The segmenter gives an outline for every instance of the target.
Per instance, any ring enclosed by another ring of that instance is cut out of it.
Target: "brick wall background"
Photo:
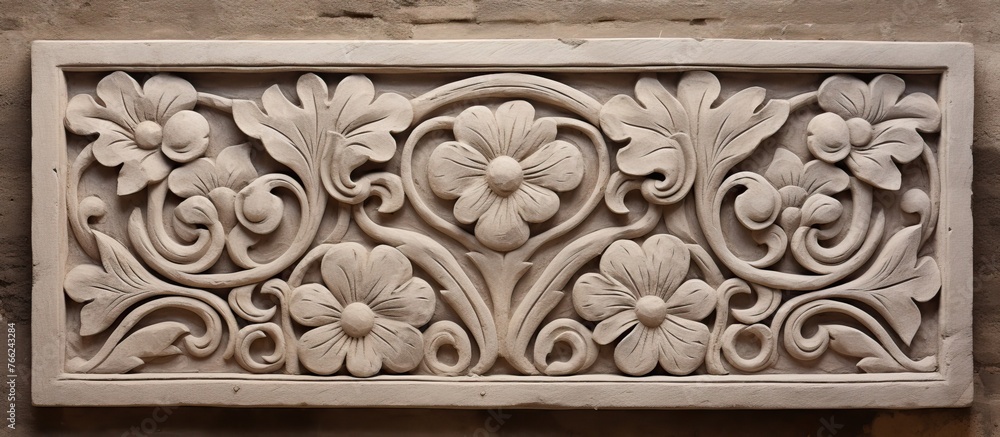
[[[1000,301],[1000,245],[992,243],[1000,236],[1000,110],[1000,4],[990,0],[661,0],[568,0],[548,2],[537,0],[252,0],[0,0],[0,267],[0,320],[17,324],[19,366],[17,428],[21,434],[142,435],[206,434],[270,435],[281,430],[305,434],[336,431],[358,434],[412,433],[428,435],[555,434],[601,435],[610,434],[676,435],[847,436],[863,435],[928,436],[993,435],[1000,426]],[[969,409],[910,411],[589,411],[303,410],[180,408],[168,410],[149,408],[32,408],[29,393],[31,261],[30,240],[30,41],[38,39],[454,39],[477,38],[583,38],[587,37],[667,37],[961,41],[976,43],[975,162],[973,211],[975,222],[975,404]]]

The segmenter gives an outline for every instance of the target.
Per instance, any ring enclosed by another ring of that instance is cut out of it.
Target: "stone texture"
[[[470,435],[567,433],[598,434],[614,429],[621,433],[798,435],[993,435],[1000,409],[1000,349],[997,288],[1000,277],[1000,248],[989,243],[997,237],[1000,212],[999,171],[1000,151],[994,143],[1000,133],[1000,122],[994,102],[1000,95],[1000,83],[997,79],[999,10],[989,1],[814,2],[770,1],[675,2],[671,4],[588,2],[555,5],[540,1],[518,3],[517,7],[491,5],[486,2],[387,2],[358,8],[359,2],[260,2],[251,6],[239,1],[204,2],[191,0],[157,4],[119,1],[5,2],[0,3],[0,44],[5,55],[0,64],[0,130],[5,138],[0,166],[0,226],[5,230],[0,249],[0,317],[18,326],[19,387],[18,428],[26,433],[67,433],[71,431],[93,434],[160,431],[163,435],[197,432],[206,434],[239,430],[249,435],[285,430],[308,432],[334,429],[372,433],[411,431],[435,435],[442,433]],[[975,222],[975,323],[976,401],[971,409],[906,412],[858,411],[713,412],[559,411],[444,411],[422,410],[362,411],[271,410],[261,411],[180,408],[166,412],[150,408],[103,409],[33,408],[28,404],[27,380],[30,301],[30,107],[29,41],[36,39],[152,39],[156,38],[313,39],[654,37],[658,36],[799,39],[842,39],[960,41],[976,43],[976,129],[973,215]]]

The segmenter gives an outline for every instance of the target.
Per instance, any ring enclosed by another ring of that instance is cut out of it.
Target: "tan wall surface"
[[[921,436],[1000,435],[1000,253],[1000,145],[1000,80],[1000,0],[695,0],[673,1],[633,0],[570,0],[552,3],[538,0],[319,0],[303,1],[171,0],[0,0],[0,267],[0,319],[17,327],[17,430],[22,434],[143,435],[238,434],[242,435],[315,434],[334,431],[374,435],[403,432],[426,435],[536,435],[551,434],[831,436],[880,435]],[[975,226],[975,404],[969,409],[910,411],[595,411],[297,410],[178,408],[166,411],[149,408],[33,408],[29,401],[31,260],[30,203],[30,41],[38,39],[453,39],[476,38],[581,38],[586,37],[700,37],[772,39],[818,39],[962,41],[976,44],[976,81],[973,207]]]

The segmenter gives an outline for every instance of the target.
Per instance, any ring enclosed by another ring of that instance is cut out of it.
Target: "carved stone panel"
[[[948,43],[859,43],[656,40],[410,42],[39,42],[34,51],[34,401],[44,405],[193,404],[217,405],[817,408],[961,406],[971,402],[971,46]]]

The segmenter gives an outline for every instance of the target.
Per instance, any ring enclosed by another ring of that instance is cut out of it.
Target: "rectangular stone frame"
[[[35,41],[32,52],[33,199],[32,218],[34,270],[32,338],[32,398],[35,405],[113,406],[118,405],[294,406],[487,408],[494,407],[537,408],[920,408],[969,406],[973,398],[972,335],[972,220],[971,209],[973,90],[973,46],[965,43],[928,43],[651,39],[606,40],[335,41]],[[944,109],[939,153],[942,191],[938,236],[942,275],[938,371],[933,373],[644,377],[583,375],[566,377],[525,376],[459,377],[398,376],[336,381],[289,375],[181,374],[82,375],[64,373],[65,306],[62,282],[68,238],[65,191],[67,160],[64,115],[67,99],[65,72],[120,69],[132,71],[279,71],[298,70],[346,72],[374,67],[397,71],[607,71],[625,67],[635,70],[675,71],[702,68],[719,71],[783,72],[818,71],[941,73],[940,101]]]

